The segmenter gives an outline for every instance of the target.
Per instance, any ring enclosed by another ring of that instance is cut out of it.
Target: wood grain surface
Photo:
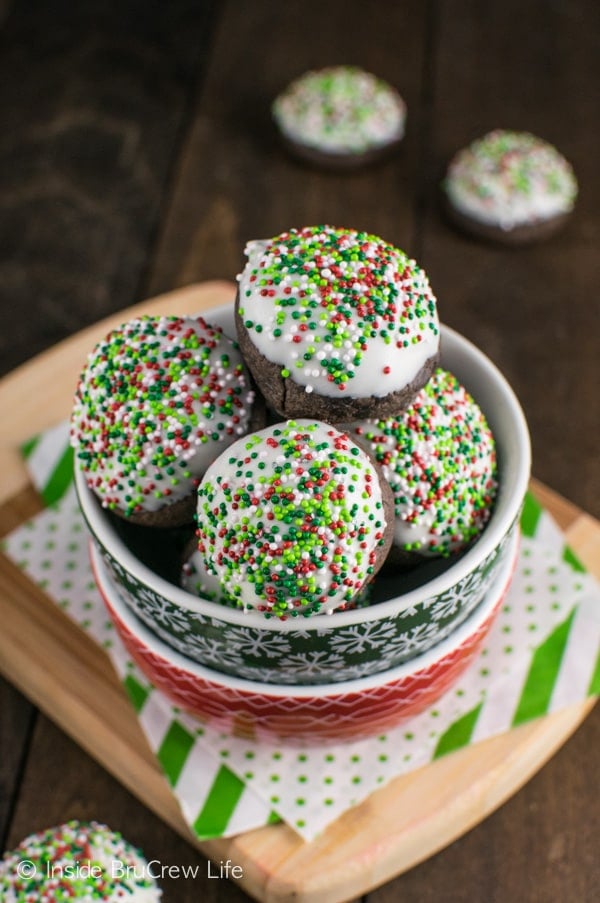
[[[145,297],[199,280],[232,278],[240,267],[245,240],[315,221],[369,228],[414,253],[430,274],[444,320],[478,343],[509,377],[523,403],[532,431],[535,475],[596,517],[600,517],[597,295],[600,187],[597,175],[599,57],[594,0],[548,3],[544,0],[438,0],[373,3],[307,0],[301,6],[261,0],[251,3],[172,0],[166,5],[116,0],[7,0],[0,8],[0,106],[4,130],[0,144],[0,365],[4,373],[66,336]],[[600,719],[596,711],[561,751],[521,792],[472,832],[420,866],[367,896],[370,903],[487,900],[496,903],[594,901],[599,884],[597,759]],[[574,221],[557,241],[520,251],[483,246],[453,233],[438,216],[436,184],[448,155],[473,137],[494,126],[525,127],[555,142],[574,164],[582,191]],[[197,854],[7,684],[0,689],[0,838],[6,846],[31,829],[77,815],[100,817],[122,830],[151,855],[179,863],[200,861]],[[273,139],[266,108],[275,91],[308,67],[349,61],[364,65],[396,84],[409,106],[407,139],[396,161],[352,176],[323,175],[286,159]],[[166,903],[201,899],[231,903],[248,898],[230,882],[200,880],[176,883],[164,889]]]

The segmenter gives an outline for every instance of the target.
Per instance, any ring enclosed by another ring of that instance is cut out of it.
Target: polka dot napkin
[[[88,557],[86,528],[72,487],[72,463],[66,444],[66,428],[63,424],[24,446],[33,481],[50,507],[12,533],[4,542],[4,550],[78,625],[104,647],[124,685],[142,727],[194,833],[201,839],[235,834],[282,818],[307,840],[315,837],[334,819],[388,781],[448,753],[600,692],[600,589],[593,577],[585,572],[549,515],[529,495],[522,517],[522,542],[514,580],[482,652],[455,686],[432,707],[393,730],[373,738],[335,746],[299,748],[254,743],[220,733],[172,707],[131,662],[108,618],[92,579]]]

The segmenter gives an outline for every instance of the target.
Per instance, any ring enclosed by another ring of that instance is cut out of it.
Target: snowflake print
[[[430,647],[439,634],[437,624],[433,623],[425,623],[416,626],[406,633],[400,635],[393,640],[389,646],[390,652],[394,657],[399,656],[416,653]]]
[[[338,671],[344,664],[344,659],[338,655],[332,655],[325,651],[310,651],[303,654],[301,653],[293,654],[283,658],[281,662],[282,669],[297,676],[309,677],[313,677]]]
[[[186,615],[175,606],[145,587],[138,588],[138,610],[141,616],[146,615],[145,619],[148,624],[148,618],[153,622],[161,624],[172,629],[177,633],[184,633],[188,627]]]
[[[361,625],[354,625],[339,632],[331,641],[332,646],[338,653],[360,654],[369,649],[377,649],[385,646],[395,633],[395,628],[393,622],[366,622]]]
[[[434,621],[438,621],[443,620],[457,613],[466,595],[459,584],[444,594],[437,598],[431,608],[431,616]]]
[[[233,628],[228,632],[228,644],[244,652],[244,656],[275,658],[290,651],[290,643],[286,637],[275,634],[271,636],[263,636],[258,632],[251,629],[242,627],[237,629]]]

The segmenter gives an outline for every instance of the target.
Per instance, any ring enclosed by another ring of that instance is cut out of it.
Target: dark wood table
[[[368,229],[405,248],[425,266],[438,296],[442,319],[478,343],[505,372],[523,403],[532,433],[535,475],[592,514],[600,517],[599,439],[598,242],[600,238],[599,123],[599,50],[595,0],[372,2],[307,0],[303,3],[110,0],[4,0],[0,5],[0,206],[0,347],[3,372],[105,315],[151,295],[198,280],[233,277],[240,270],[244,241],[295,226],[325,222]],[[368,896],[369,903],[415,900],[584,903],[597,899],[600,877],[598,851],[600,718],[596,709],[575,735],[535,778],[490,818],[441,853]],[[200,855],[150,813],[10,686],[0,683],[0,839],[6,848],[30,831],[74,817],[104,820],[164,863],[202,863]],[[574,164],[582,190],[575,218],[560,238],[523,250],[500,249],[467,240],[446,227],[438,211],[436,189],[446,159],[458,147],[495,126],[530,130],[554,142]],[[408,103],[408,134],[397,159],[351,176],[323,174],[290,161],[278,147],[269,122],[269,101],[291,78],[312,67],[347,62],[359,64],[396,84]],[[248,900],[234,883],[203,878],[165,882],[165,902]]]

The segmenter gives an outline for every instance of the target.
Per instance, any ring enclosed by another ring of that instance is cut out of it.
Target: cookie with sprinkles
[[[373,74],[355,66],[336,66],[307,72],[292,82],[273,102],[272,115],[284,146],[296,157],[321,167],[336,169],[351,169],[378,161],[396,149],[405,135],[406,105],[399,93],[390,85]]]
[[[118,833],[97,822],[84,823],[76,821],[70,822],[33,834],[24,839],[15,850],[6,853],[0,863],[0,899],[6,903],[70,903],[74,901],[116,903],[126,900],[130,903],[158,903],[162,894],[141,851],[137,850]]]
[[[216,576],[224,590],[242,609],[259,611],[270,617],[307,616],[344,609],[382,565],[392,542],[394,513],[392,493],[368,453],[344,433],[330,425],[312,420],[289,421],[267,428],[237,441],[209,468],[198,488],[198,546],[205,568]]]
[[[268,403],[282,417],[311,417],[333,423],[397,413],[406,407],[429,378],[438,363],[440,335],[436,301],[424,271],[402,251],[374,235],[350,229],[327,226],[313,226],[286,231],[272,239],[249,242],[246,248],[247,263],[237,280],[236,323],[239,344],[247,364]]]
[[[484,415],[475,401],[453,374],[439,367],[412,404],[401,416],[355,423],[348,427],[349,436],[369,450],[381,467],[393,493],[395,510],[394,547],[390,555],[390,563],[414,564],[426,557],[448,557],[461,551],[479,535],[489,519],[497,490],[497,470],[495,442]]]
[[[573,211],[578,191],[577,182],[571,165],[551,144],[529,133],[497,129],[487,134],[456,154],[450,163],[442,186],[445,211],[453,224],[477,237],[514,245],[532,242],[551,236],[563,226]]]
[[[172,526],[193,521],[196,485],[208,466],[225,448],[247,432],[264,424],[264,403],[262,409],[236,342],[199,317],[145,316],[131,320],[111,332],[91,353],[77,387],[71,419],[71,443],[90,488],[107,508],[140,524],[155,526]]]

